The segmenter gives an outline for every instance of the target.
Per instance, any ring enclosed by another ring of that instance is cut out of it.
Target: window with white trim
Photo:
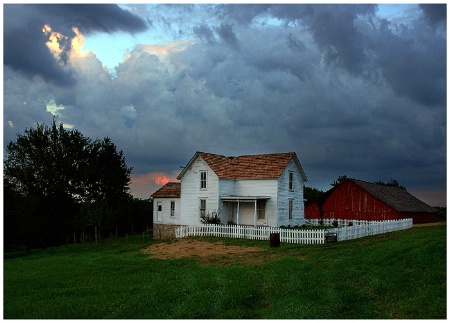
[[[207,189],[207,172],[205,171],[200,171],[200,189]]]
[[[265,211],[266,201],[264,200],[257,200],[257,209],[258,219],[260,220],[264,220],[265,218]]]
[[[289,172],[289,190],[292,191],[294,190],[294,174],[293,172]]]
[[[289,199],[289,220],[292,220],[293,218],[293,207],[294,201],[293,199]]]
[[[206,213],[206,199],[200,199],[200,216],[201,218],[205,217]]]
[[[171,201],[170,210],[170,216],[173,217],[175,216],[175,201]]]

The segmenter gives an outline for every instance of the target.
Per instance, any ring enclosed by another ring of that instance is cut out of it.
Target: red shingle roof
[[[158,190],[151,195],[153,197],[170,197],[179,198],[181,193],[181,183],[177,182],[169,182],[163,186]]]
[[[219,178],[232,178],[249,179],[276,178],[280,177],[290,160],[295,157],[299,167],[306,180],[306,177],[296,156],[295,152],[266,154],[252,155],[247,155],[235,157],[229,157],[208,153],[198,152],[191,161],[192,162],[197,155],[204,159],[209,166]],[[182,171],[178,179],[182,176],[183,172]]]
[[[197,152],[191,159],[187,165],[177,178],[181,179],[184,173],[195,160],[199,156],[203,159],[219,178],[244,179],[256,179],[279,178],[289,163],[293,158],[305,182],[308,180],[299,161],[295,152],[251,155],[247,155],[235,157],[230,157],[202,152]],[[181,183],[177,182],[169,182],[150,196],[155,197],[180,197],[181,193]]]

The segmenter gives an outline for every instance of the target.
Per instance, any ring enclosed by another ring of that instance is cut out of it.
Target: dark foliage
[[[135,219],[137,204],[148,213],[149,219],[151,214],[148,210],[150,202],[135,202],[129,193],[129,187],[131,168],[127,167],[122,151],[117,151],[116,147],[109,138],[92,140],[85,137],[77,130],[67,130],[53,120],[51,127],[40,124],[17,136],[17,142],[11,142],[7,145],[4,163],[4,214],[5,248],[14,245],[24,245],[27,249],[67,243],[69,236],[74,240],[74,232],[81,232],[97,228],[99,232],[118,231],[118,224],[135,225],[142,229],[144,222],[141,215],[139,220]]]
[[[394,179],[391,179],[389,182],[385,183],[381,181],[377,181],[373,183],[375,184],[384,186],[395,187],[405,190],[407,189],[403,186],[399,184],[398,180]]]
[[[340,184],[346,180],[347,179],[349,178],[345,175],[341,175],[343,176],[339,176],[337,180],[333,181],[330,185],[334,187]]]
[[[304,199],[306,199],[306,200],[305,204],[308,205],[313,203],[318,200],[318,199],[324,192],[315,188],[313,188],[305,186],[304,189]]]
[[[446,221],[446,207],[442,207],[436,206],[438,207],[434,207],[438,210],[438,213],[439,221]]]

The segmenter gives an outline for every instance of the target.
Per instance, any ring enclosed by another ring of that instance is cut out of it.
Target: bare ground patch
[[[143,250],[144,253],[148,254],[151,258],[164,259],[173,259],[193,257],[199,258],[200,261],[209,263],[226,264],[230,264],[237,261],[241,263],[248,263],[261,262],[265,260],[269,257],[265,249],[256,247],[249,247],[225,245],[219,242],[214,243],[203,241],[185,239],[181,239],[171,243],[164,243],[154,244]]]

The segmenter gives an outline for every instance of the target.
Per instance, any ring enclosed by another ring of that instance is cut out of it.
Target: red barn
[[[339,219],[368,220],[374,221],[385,220],[394,220],[406,218],[413,218],[413,223],[438,222],[438,210],[421,201],[403,189],[396,187],[386,186],[353,179],[347,179],[325,193],[315,202],[305,207],[305,219],[318,219],[322,218]]]

